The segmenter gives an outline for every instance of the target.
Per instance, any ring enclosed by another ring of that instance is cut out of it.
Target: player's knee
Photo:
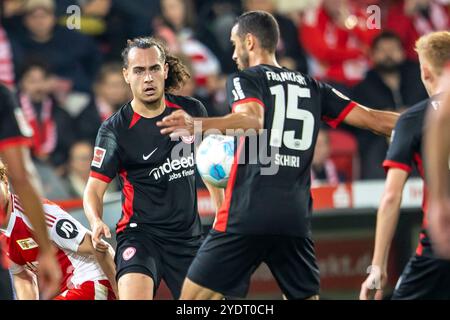
[[[153,300],[154,284],[153,279],[147,275],[136,273],[130,273],[122,275],[119,279],[118,282],[119,300]]]
[[[207,288],[201,286],[197,284],[186,278],[185,282],[184,282],[180,297],[180,300],[220,300],[224,296]]]
[[[180,300],[195,300],[198,293],[201,289],[201,287],[193,282],[187,278],[186,278],[183,284],[180,296]]]

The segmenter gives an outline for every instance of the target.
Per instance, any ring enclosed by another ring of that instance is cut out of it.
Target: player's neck
[[[153,118],[158,116],[163,113],[165,109],[164,96],[161,99],[151,103],[144,103],[140,100],[134,99],[131,101],[131,105],[133,109],[133,111],[137,113],[141,116],[147,118]]]
[[[263,53],[256,55],[255,55],[252,60],[254,61],[250,61],[250,66],[252,66],[261,65],[261,64],[274,66],[280,68],[282,68],[281,67],[277,61],[275,56],[274,54]]]
[[[434,82],[429,85],[429,88],[426,88],[428,92],[430,97],[436,95],[440,94],[446,91],[445,84],[446,86],[446,79],[443,79],[441,75],[435,82]]]

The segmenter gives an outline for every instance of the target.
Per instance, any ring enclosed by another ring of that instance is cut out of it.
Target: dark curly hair
[[[163,42],[153,37],[139,37],[127,41],[127,45],[122,52],[123,66],[124,68],[128,68],[128,57],[129,51],[133,48],[147,49],[152,47],[156,47],[160,51],[161,55],[160,55],[163,63],[167,63],[169,67],[168,76],[165,82],[165,90],[166,92],[175,90],[180,89],[191,76],[186,66],[181,62],[179,58],[170,54],[167,49]]]

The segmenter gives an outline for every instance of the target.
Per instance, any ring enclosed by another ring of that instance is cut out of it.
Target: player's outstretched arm
[[[244,131],[252,129],[256,131],[263,129],[264,123],[264,109],[260,104],[253,102],[246,103],[242,103],[235,107],[234,112],[221,117],[203,118],[194,118],[182,110],[178,110],[160,121],[156,123],[161,129],[161,134],[169,134],[173,137],[185,135],[194,135],[194,125],[197,127],[200,123],[202,132],[205,132],[211,130],[218,130],[224,134],[228,134],[227,130],[244,130]]]
[[[383,195],[377,214],[377,218],[374,253],[371,267],[369,275],[362,285],[360,295],[360,300],[365,300],[374,298],[377,300],[381,300],[383,296],[383,291],[387,281],[387,268],[389,251],[391,244],[398,222],[403,189],[409,173],[401,169],[391,168],[388,172]]]
[[[382,111],[369,108],[359,104],[353,108],[343,121],[350,125],[363,129],[367,129],[379,135],[390,137],[393,130],[398,119],[399,115],[398,113],[386,111]]]
[[[32,165],[31,160],[28,155],[22,147],[11,147],[3,150],[0,155],[5,162],[8,168],[8,175],[15,192],[19,195],[25,213],[29,219],[33,227],[35,236],[39,246],[39,287],[42,291],[42,298],[47,299],[52,297],[58,292],[61,276],[60,269],[56,260],[55,254],[48,236],[42,204],[38,194],[33,186],[31,182],[32,176],[28,170]]]
[[[90,177],[86,186],[83,199],[84,212],[90,224],[92,232],[92,242],[95,249],[104,252],[108,250],[108,248],[101,239],[104,236],[110,239],[111,234],[108,226],[102,221],[103,211],[103,198],[108,186],[108,183],[92,177]]]
[[[102,240],[103,245],[107,246],[109,250],[103,251],[99,251],[95,249],[92,242],[92,238],[90,232],[87,232],[83,240],[78,248],[77,253],[81,255],[90,255],[95,257],[98,263],[106,276],[112,287],[117,298],[118,294],[116,279],[116,269],[114,261],[114,257],[115,253],[113,249],[109,244]]]
[[[39,300],[39,294],[36,276],[28,270],[24,269],[22,271],[16,274],[13,274],[13,280],[15,292],[18,300]]]
[[[207,181],[203,180],[203,181],[209,192],[212,200],[215,206],[217,212],[220,207],[221,207],[224,200],[224,189],[215,187],[208,183]]]

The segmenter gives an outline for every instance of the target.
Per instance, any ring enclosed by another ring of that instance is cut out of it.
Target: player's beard
[[[245,69],[249,67],[249,56],[248,51],[247,51],[244,49],[241,55],[238,60],[241,63],[238,63],[238,69],[241,70]]]

